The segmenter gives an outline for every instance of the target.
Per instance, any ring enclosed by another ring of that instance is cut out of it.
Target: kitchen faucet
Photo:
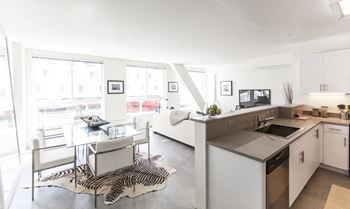
[[[262,118],[261,120],[262,115],[258,115],[257,117],[257,121],[258,129],[261,125],[265,126],[268,121],[271,121],[275,119],[275,117],[269,117],[262,120]]]

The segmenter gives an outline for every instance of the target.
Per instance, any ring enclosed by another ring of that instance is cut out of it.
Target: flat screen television
[[[269,105],[271,104],[271,90],[269,89],[243,89],[239,90],[239,106],[242,108],[247,108],[260,106]]]

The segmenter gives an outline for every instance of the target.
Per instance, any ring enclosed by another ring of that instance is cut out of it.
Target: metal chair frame
[[[49,149],[62,148],[67,146],[64,144],[60,144],[62,145],[58,145],[47,147],[38,148],[32,149],[32,201],[34,201],[34,178],[35,172],[39,172],[38,173],[40,179],[41,174],[41,170],[42,171],[58,167],[69,164],[74,163],[74,168],[75,166],[76,160],[69,162],[54,166],[43,169],[40,169],[36,170],[35,167],[35,155],[36,151],[44,150]]]

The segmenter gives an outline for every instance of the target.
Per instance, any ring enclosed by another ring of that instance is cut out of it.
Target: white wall
[[[216,84],[217,98],[224,112],[229,111],[239,104],[239,95],[238,93],[239,89],[271,89],[271,94],[272,104],[285,104],[282,93],[283,89],[282,82],[289,81],[293,83],[293,86],[296,86],[297,70],[291,66],[287,67],[283,67],[275,69],[256,69],[246,64],[240,64],[238,65],[224,66],[220,66],[209,68],[208,67],[208,71],[216,75]],[[226,81],[231,79],[233,82],[233,96],[220,96],[220,81]]]
[[[180,96],[179,92],[168,92],[168,82],[178,82],[180,86],[180,78],[177,74],[174,69],[173,69],[168,66],[167,71],[167,81],[165,85],[165,91],[166,91],[165,95],[167,96],[168,102],[168,106],[172,106],[176,108],[179,108],[180,106]],[[180,88],[182,87],[178,87]]]

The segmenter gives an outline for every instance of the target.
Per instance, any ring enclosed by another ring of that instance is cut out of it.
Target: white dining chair
[[[96,208],[97,202],[97,178],[106,173],[120,169],[129,166],[134,165],[135,156],[134,155],[134,146],[132,137],[124,137],[122,138],[110,139],[98,142],[94,145],[88,145],[87,152],[88,156],[87,157],[87,165],[90,170],[94,176],[94,192],[95,198],[94,202]]]
[[[149,122],[147,121],[144,128],[139,128],[137,127],[137,123],[135,123],[135,129],[141,132],[142,132],[142,134],[134,136],[133,140],[136,147],[137,146],[138,154],[139,152],[139,146],[142,144],[147,144],[148,146],[148,160],[150,160],[150,141]]]
[[[74,148],[67,148],[65,142],[64,137],[58,133],[57,137],[50,136],[49,138],[46,138],[43,131],[39,131],[37,137],[32,140],[32,200],[34,200],[34,176],[37,171],[39,180],[40,179],[42,171],[61,166],[73,163],[75,162],[74,153]]]

